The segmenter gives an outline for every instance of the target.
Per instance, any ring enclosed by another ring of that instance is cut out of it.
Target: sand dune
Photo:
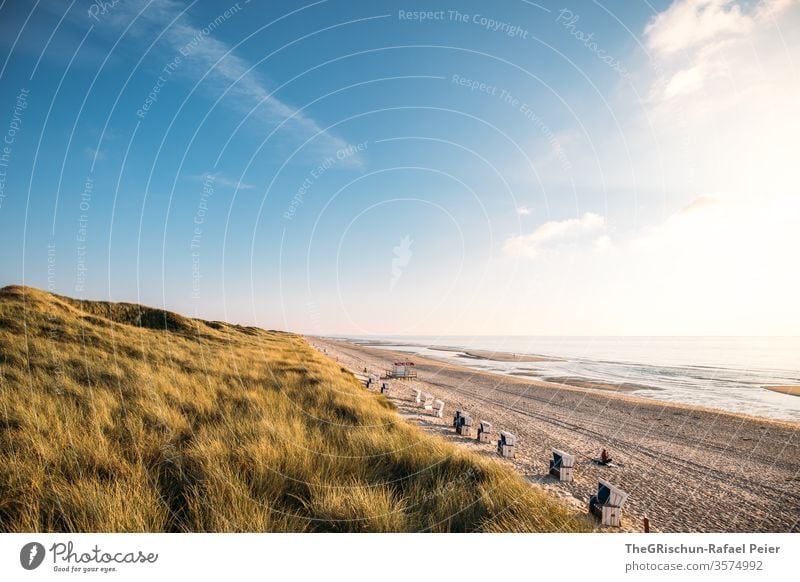
[[[7,532],[500,532],[591,531],[592,525],[547,493],[533,489],[507,466],[459,449],[401,420],[386,398],[370,392],[339,364],[313,350],[300,335],[195,319],[143,305],[75,300],[28,287],[13,286],[0,289],[0,534]]]

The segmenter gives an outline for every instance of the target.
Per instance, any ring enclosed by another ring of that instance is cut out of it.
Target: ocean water
[[[779,419],[800,421],[800,397],[772,392],[763,387],[770,385],[800,385],[800,337],[555,337],[551,336],[413,337],[349,337],[357,342],[452,362],[472,368],[503,374],[551,380],[567,377],[591,381],[632,384],[636,387],[631,394],[654,399],[684,403]],[[550,357],[559,360],[546,362],[499,362],[465,357],[464,350],[485,350]],[[459,349],[464,351],[442,351],[442,347]]]

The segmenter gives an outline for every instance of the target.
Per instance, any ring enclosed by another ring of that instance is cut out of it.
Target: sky
[[[800,335],[800,199],[797,137],[800,133],[800,4],[799,0],[503,1],[380,2],[347,0],[239,2],[4,0],[0,6],[0,285],[25,284],[73,297],[144,303],[193,316],[312,334],[398,335]]]

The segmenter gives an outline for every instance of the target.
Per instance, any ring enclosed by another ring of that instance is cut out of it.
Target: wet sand
[[[437,351],[458,352],[462,352],[461,357],[502,362],[546,362],[563,361],[559,359],[549,357],[524,354],[520,354],[482,350],[465,350],[458,348],[443,348],[433,347],[432,349]]]
[[[800,396],[800,386],[765,386],[766,389],[772,391],[795,396]]]
[[[570,377],[552,377],[547,380],[547,384],[554,384],[598,390],[604,390],[618,392],[630,392],[644,388],[653,389],[652,387],[639,385],[634,383],[622,383],[616,384]]]
[[[495,431],[509,430],[519,438],[517,458],[509,461],[524,477],[585,512],[588,497],[595,493],[599,476],[624,489],[630,496],[623,510],[623,531],[642,531],[642,520],[647,515],[653,532],[800,532],[800,423],[772,420],[703,408],[646,399],[621,392],[549,383],[528,378],[482,372],[414,355],[418,380],[392,381],[392,398],[402,416],[430,431],[478,452],[495,457],[493,444],[481,444],[455,435],[450,423],[456,408],[467,410],[476,420],[492,421]],[[353,372],[382,372],[397,358],[408,359],[409,355],[346,342],[309,338],[312,344],[327,349],[327,353]],[[576,455],[575,482],[562,484],[546,473],[552,447]],[[441,420],[421,411],[413,400],[414,387],[430,392],[447,403]],[[591,462],[605,446],[614,458],[614,466],[601,467]]]

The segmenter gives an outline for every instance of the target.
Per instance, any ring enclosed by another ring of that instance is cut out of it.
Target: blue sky
[[[798,129],[798,2],[788,1],[681,0],[656,2],[353,2],[187,3],[167,1],[76,2],[5,1],[0,8],[2,54],[0,124],[7,148],[0,169],[0,244],[4,250],[0,284],[26,283],[70,296],[141,302],[203,317],[313,333],[436,334],[734,335],[799,333],[796,268],[798,203],[795,137]]]

